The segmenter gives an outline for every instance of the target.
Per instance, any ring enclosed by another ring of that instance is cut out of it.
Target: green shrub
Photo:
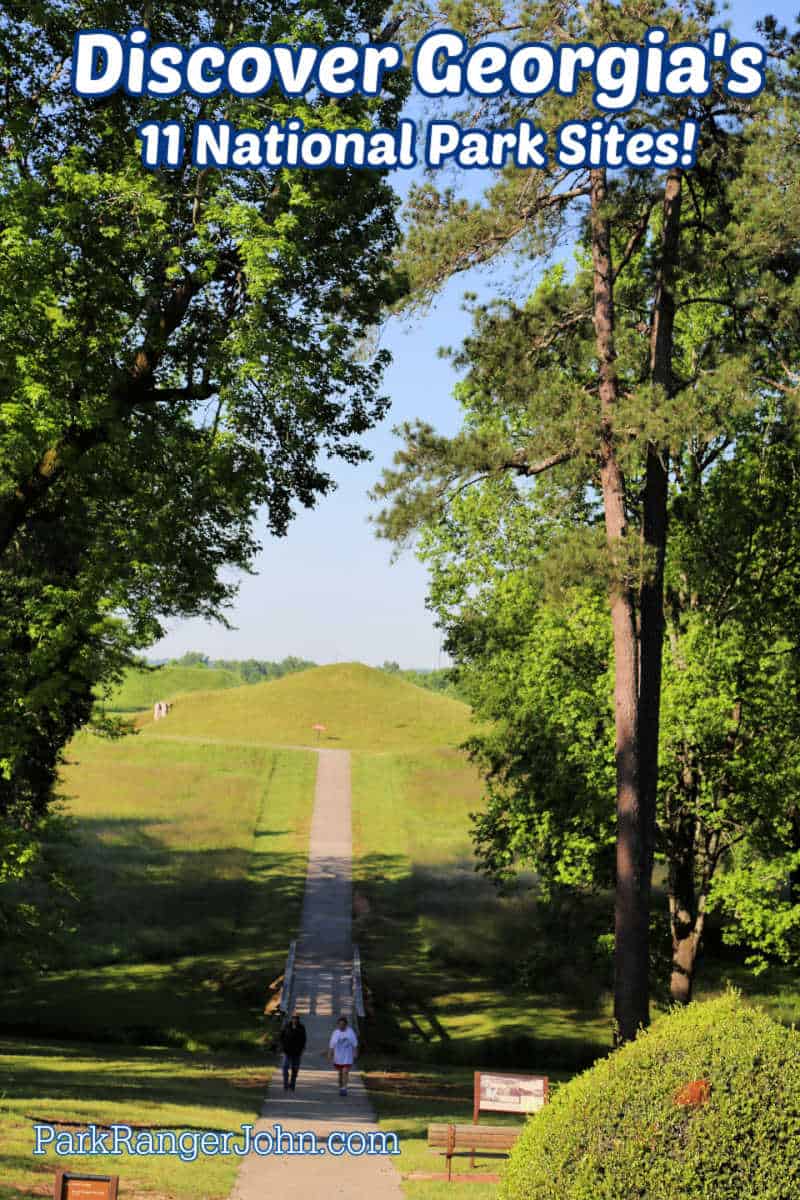
[[[732,994],[676,1011],[656,1022],[645,1034],[556,1091],[551,1103],[530,1121],[511,1155],[501,1190],[502,1200],[796,1200],[800,1195],[800,1034],[779,1024]]]

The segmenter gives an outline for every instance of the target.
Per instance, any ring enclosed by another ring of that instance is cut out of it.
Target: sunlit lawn
[[[219,1059],[153,1049],[122,1051],[72,1043],[26,1042],[4,1039],[0,1043],[0,1200],[25,1200],[52,1195],[54,1174],[60,1168],[90,1174],[119,1174],[122,1200],[154,1198],[176,1200],[221,1200],[229,1194],[241,1161],[232,1155],[202,1158],[192,1164],[171,1156],[56,1156],[51,1147],[44,1157],[33,1157],[33,1122],[59,1124],[73,1133],[91,1123],[102,1127],[115,1123],[180,1130],[229,1130],[239,1133],[243,1123],[254,1123],[270,1072],[263,1063]]]
[[[504,1054],[502,1066],[534,1070],[557,1067],[585,1065],[610,1044],[610,999],[607,994],[589,995],[576,1000],[554,995],[546,978],[533,987],[519,986],[515,961],[529,952],[531,901],[524,895],[501,898],[477,872],[470,836],[470,814],[481,806],[481,784],[472,766],[455,750],[424,754],[383,756],[356,755],[353,771],[353,798],[356,888],[362,910],[355,925],[369,982],[376,996],[377,1043],[389,1053],[410,1053],[427,1064],[447,1062],[480,1067]]]
[[[54,970],[38,980],[24,980],[0,996],[0,1019],[7,1028],[124,1041],[207,1046],[254,1044],[262,1033],[260,1019],[268,982],[279,974],[300,917],[316,765],[312,753],[149,742],[141,735],[112,744],[84,735],[73,744],[63,786],[77,823],[73,872],[83,895],[74,916],[78,930],[66,948],[70,969]]]
[[[421,1064],[503,1068],[546,1073],[581,1070],[610,1048],[612,1040],[611,972],[596,967],[582,975],[580,962],[569,966],[580,942],[591,944],[593,934],[580,926],[584,916],[612,926],[613,896],[588,897],[584,907],[552,914],[539,907],[522,886],[517,893],[502,897],[477,871],[470,835],[470,814],[481,807],[481,783],[467,761],[455,751],[434,750],[427,753],[354,756],[353,779],[354,872],[357,913],[355,929],[376,1008],[372,1035],[377,1052],[390,1062],[393,1055],[411,1056]],[[731,982],[781,1020],[800,1021],[800,989],[796,973],[776,969],[756,980],[735,963],[711,959],[700,964],[697,998],[715,994]],[[534,967],[545,942],[562,946],[560,969],[552,973]]]
[[[373,1012],[364,1063],[381,1124],[401,1134],[403,1174],[444,1170],[444,1160],[426,1148],[426,1128],[431,1121],[470,1120],[473,1069],[520,1070],[564,1080],[608,1050],[611,1040],[611,994],[596,970],[586,972],[574,953],[610,921],[611,897],[600,895],[553,913],[533,901],[525,885],[503,897],[475,869],[469,815],[481,807],[482,788],[476,772],[457,747],[472,730],[466,706],[383,673],[348,664],[305,672],[271,683],[182,698],[165,722],[139,715],[140,734],[113,744],[82,735],[72,745],[62,787],[77,823],[72,859],[80,894],[65,960],[39,979],[20,981],[0,994],[0,1020],[13,1037],[0,1048],[0,1200],[50,1195],[54,1163],[31,1159],[31,1117],[234,1130],[256,1114],[268,1071],[262,1014],[268,983],[281,973],[288,943],[299,930],[316,768],[315,755],[292,747],[314,742],[313,723],[327,725],[319,745],[352,749],[355,939],[359,943]],[[228,1196],[239,1160],[204,1159],[201,1166],[156,1157],[120,1163],[124,1200]],[[716,961],[703,964],[698,995],[713,993],[732,979],[784,1021],[800,1017],[796,976],[785,970],[754,981],[739,968]],[[408,1180],[405,1186],[414,1200],[436,1200],[447,1184]],[[540,954],[555,945],[565,948],[554,970],[537,967]],[[495,1186],[473,1183],[470,1198],[488,1200]],[[108,1160],[85,1160],[75,1166],[108,1173]],[[499,1170],[498,1160],[486,1160],[481,1170]]]
[[[205,692],[242,686],[242,679],[231,670],[181,666],[166,664],[152,670],[128,670],[122,683],[108,696],[102,698],[105,707],[113,712],[144,710],[152,709],[157,701],[172,701],[185,694],[198,691]]]
[[[354,663],[309,669],[270,682],[203,695],[182,697],[168,718],[148,726],[147,737],[154,739],[181,737],[195,739],[234,740],[242,744],[319,745],[324,747],[384,751],[458,745],[472,730],[470,711],[462,702],[420,688],[394,675]],[[326,730],[319,734],[312,727],[320,723]]]

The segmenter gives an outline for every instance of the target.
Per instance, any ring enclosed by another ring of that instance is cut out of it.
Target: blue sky
[[[425,609],[426,577],[424,569],[409,552],[392,564],[389,544],[377,540],[367,520],[374,507],[366,496],[398,446],[391,427],[419,416],[434,423],[443,433],[456,430],[460,414],[451,394],[456,377],[448,362],[437,355],[440,345],[456,345],[468,331],[469,319],[460,306],[464,290],[488,290],[486,278],[464,276],[452,281],[427,316],[391,320],[384,331],[381,343],[390,349],[394,361],[385,378],[385,390],[392,400],[390,416],[365,439],[374,460],[359,466],[333,465],[338,489],[310,512],[300,512],[284,539],[267,538],[256,563],[256,576],[242,578],[238,599],[230,615],[234,630],[198,620],[170,622],[166,637],[150,651],[150,658],[175,657],[193,648],[214,657],[279,659],[290,653],[324,663],[355,660],[377,665],[390,658],[407,667],[432,668],[446,663],[431,614]],[[728,11],[738,36],[750,35],[758,17],[771,12],[788,24],[800,8],[800,1],[776,0],[763,6],[737,2]]]

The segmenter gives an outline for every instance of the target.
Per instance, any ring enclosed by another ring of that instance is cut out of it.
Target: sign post
[[[54,1191],[54,1200],[117,1200],[119,1176],[83,1175],[61,1170],[56,1173]]]
[[[547,1103],[549,1091],[548,1077],[513,1073],[492,1073],[475,1071],[474,1078],[473,1124],[479,1123],[479,1116],[481,1111],[527,1114],[537,1112]],[[471,1166],[474,1166],[474,1152],[471,1158]]]

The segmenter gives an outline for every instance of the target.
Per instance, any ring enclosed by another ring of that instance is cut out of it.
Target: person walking
[[[290,1020],[283,1028],[280,1035],[280,1042],[283,1053],[282,1069],[284,1090],[295,1090],[301,1057],[306,1046],[306,1029],[300,1021],[298,1012],[294,1012]]]
[[[346,1096],[349,1072],[357,1056],[358,1048],[358,1040],[354,1030],[350,1027],[346,1015],[341,1015],[329,1041],[328,1057],[338,1071],[339,1089],[340,1096]]]

